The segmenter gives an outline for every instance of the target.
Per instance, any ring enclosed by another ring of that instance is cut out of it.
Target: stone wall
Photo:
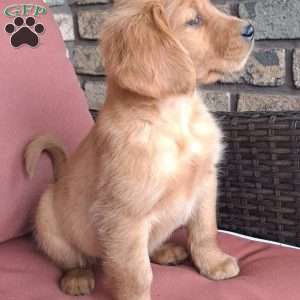
[[[234,15],[253,20],[256,28],[256,47],[244,71],[225,78],[219,83],[205,87],[205,100],[212,111],[257,111],[300,110],[300,0],[215,0],[214,2],[222,8]],[[111,6],[111,0],[47,0],[56,5],[53,9],[57,20],[60,26],[73,63],[92,110],[98,110],[104,100],[105,88],[105,74],[97,47],[98,32],[105,13]]]

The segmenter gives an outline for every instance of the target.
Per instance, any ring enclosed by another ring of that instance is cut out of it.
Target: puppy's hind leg
[[[60,285],[61,289],[67,294],[75,296],[89,294],[95,288],[95,281],[93,272],[89,265],[86,257],[65,239],[58,225],[53,208],[53,193],[50,187],[45,193],[40,201],[37,211],[35,220],[36,238],[41,248],[48,256],[52,260],[64,271],[63,277],[61,278]]]
[[[94,289],[95,287],[95,279],[94,274],[91,268],[89,267],[84,268],[80,267],[78,267],[73,269],[66,271],[61,279],[60,284],[62,291],[69,295],[75,296],[86,295],[90,294]]]
[[[171,225],[167,222],[155,227],[151,230],[149,241],[149,253],[151,261],[157,264],[164,265],[178,265],[184,262],[188,258],[189,254],[186,248],[173,242],[169,242],[167,241],[171,234],[173,230]]]
[[[165,265],[178,265],[182,263],[187,259],[189,255],[186,249],[182,246],[171,242],[167,242],[157,249],[151,254],[151,261],[158,264]]]

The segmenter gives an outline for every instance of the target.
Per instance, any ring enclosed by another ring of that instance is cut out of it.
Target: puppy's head
[[[254,29],[246,22],[234,17],[229,17],[218,10],[207,0],[119,0],[112,15],[107,18],[102,31],[101,38],[102,51],[107,75],[125,89],[130,90],[139,94],[155,98],[160,98],[175,94],[186,94],[194,91],[197,79],[202,83],[208,83],[218,80],[223,74],[240,70],[245,64],[253,46],[253,35]]]
[[[225,74],[241,70],[244,66],[250,54],[254,44],[254,28],[248,21],[242,20],[232,16],[229,16],[220,11],[207,0],[167,0],[167,9],[165,10],[172,32],[189,53],[193,61],[197,74],[197,79],[202,83],[210,83],[216,81]]]

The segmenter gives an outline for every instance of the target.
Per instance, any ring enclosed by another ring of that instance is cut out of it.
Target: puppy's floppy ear
[[[121,87],[135,92],[139,94],[155,98],[165,97],[174,94],[185,94],[190,92],[195,88],[196,82],[195,72],[192,61],[184,48],[174,37],[170,31],[168,23],[165,17],[162,5],[154,1],[144,4],[137,10],[122,7],[112,16],[107,21],[102,32],[101,40],[103,57],[107,74],[113,77]]]

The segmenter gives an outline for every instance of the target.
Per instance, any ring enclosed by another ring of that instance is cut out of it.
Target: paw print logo
[[[14,24],[10,23],[6,25],[5,30],[7,33],[11,35],[11,45],[16,48],[24,44],[24,45],[28,45],[32,47],[36,47],[39,43],[39,35],[43,33],[45,30],[44,26],[40,23],[36,24],[35,18],[31,17],[27,17],[25,21],[25,23],[23,17],[16,17],[14,20]]]

